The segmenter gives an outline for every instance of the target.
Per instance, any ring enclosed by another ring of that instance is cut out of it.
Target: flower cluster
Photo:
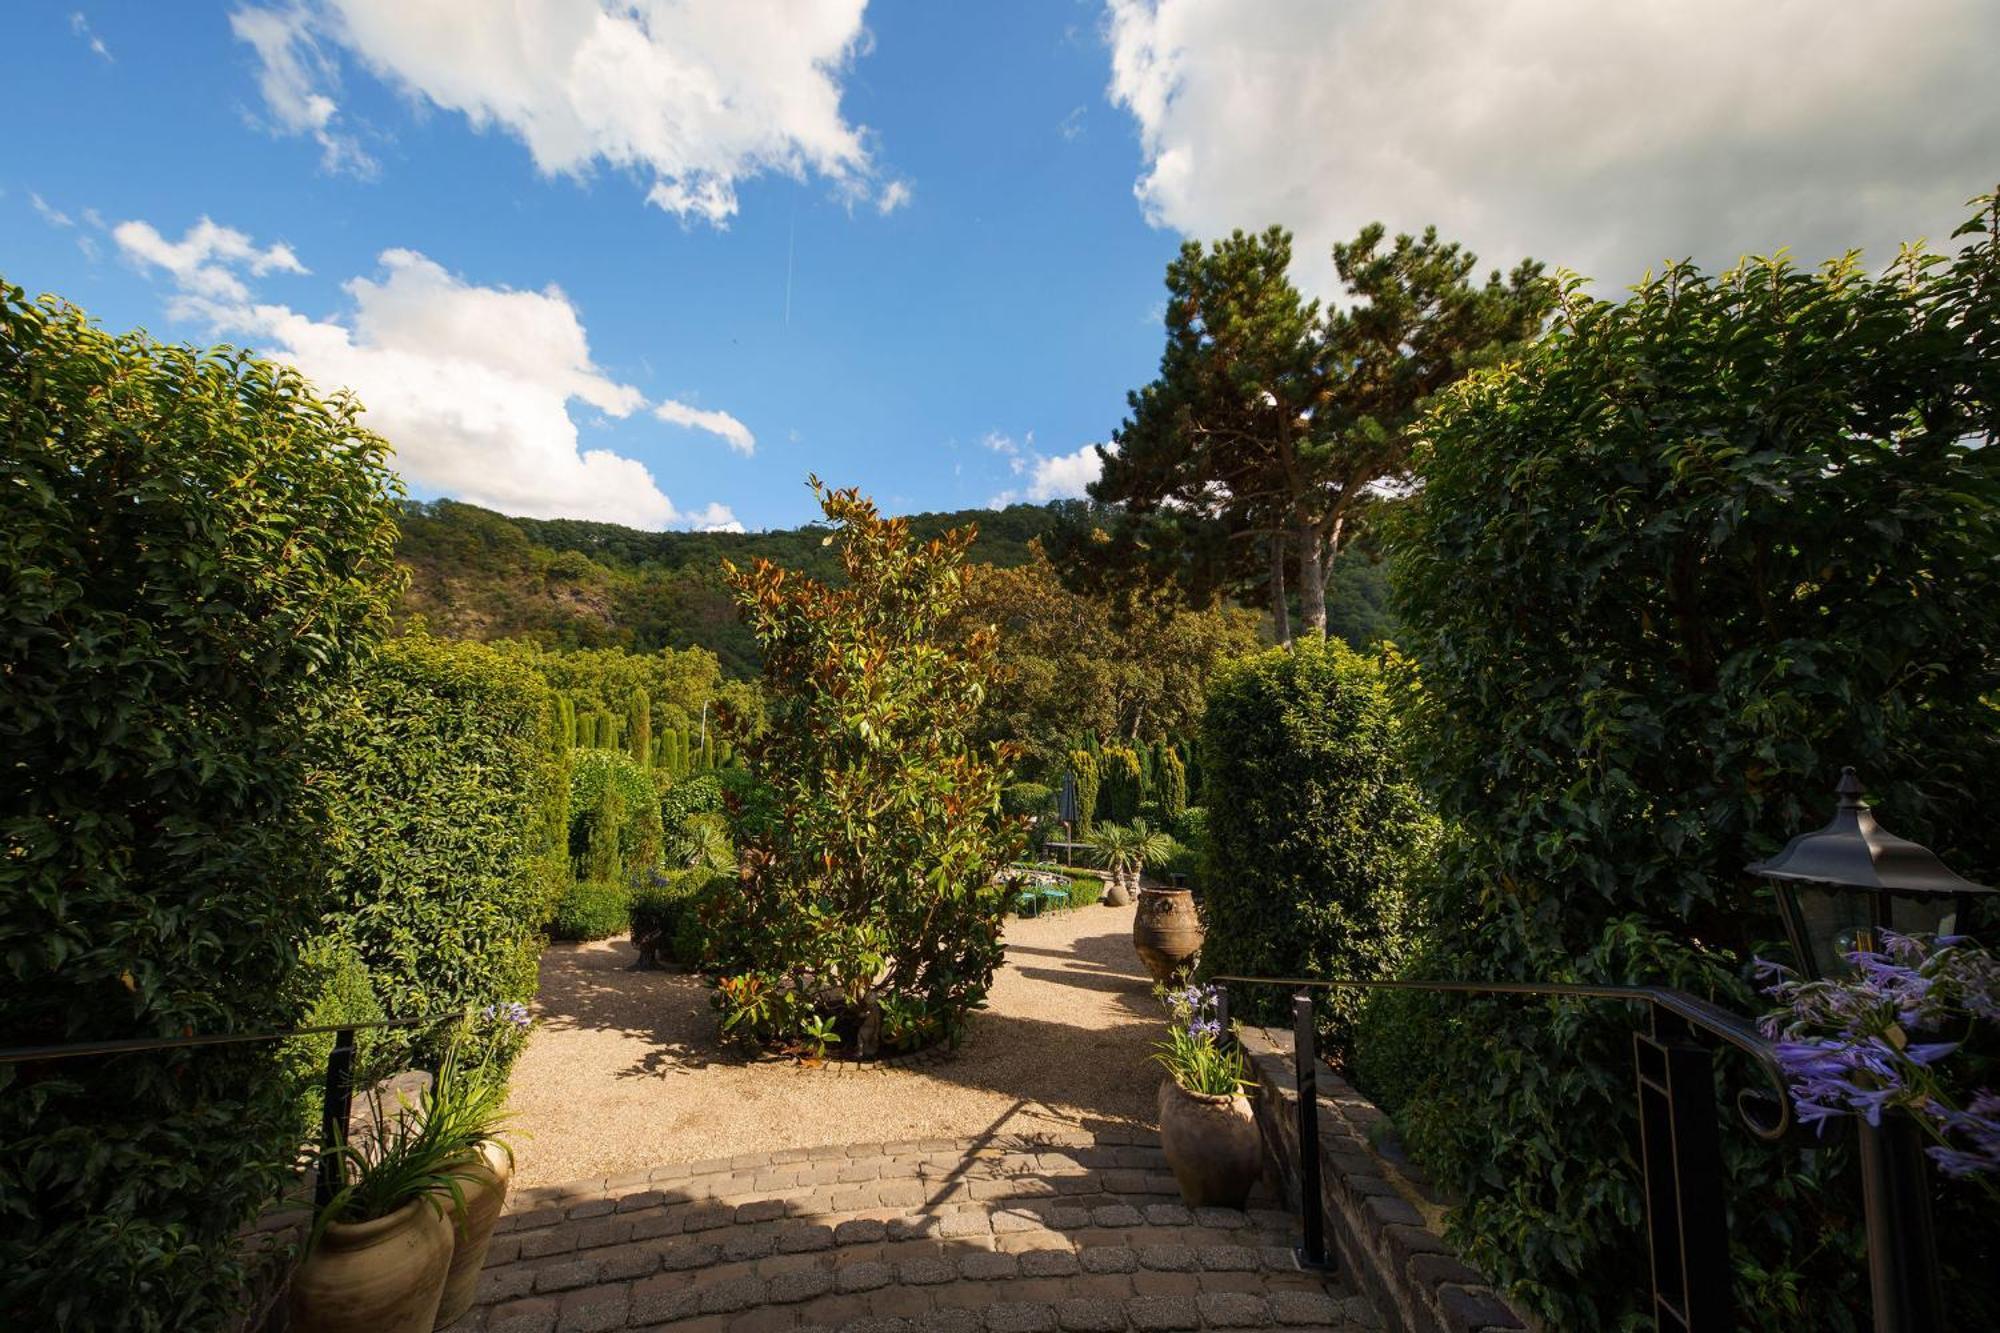
[[[1773,1041],[1801,1122],[1821,1127],[1832,1117],[1854,1113],[1876,1126],[1886,1110],[1907,1110],[1935,1141],[1927,1150],[1940,1169],[1956,1177],[2000,1174],[2000,1095],[1982,1090],[1960,1107],[1939,1067],[1981,1027],[2000,1021],[2000,961],[1958,936],[1905,936],[1883,932],[1881,950],[1850,953],[1851,974],[1839,979],[1806,982],[1779,965],[1758,961],[1759,976],[1770,983],[1766,991],[1786,1006],[1761,1020],[1762,1032]]]
[[[1165,999],[1176,1023],[1181,1025],[1190,1036],[1215,1041],[1221,1038],[1221,988],[1189,984],[1183,988],[1166,992]]]
[[[1234,1095],[1247,1085],[1247,1070],[1240,1052],[1225,1046],[1220,987],[1192,985],[1157,992],[1167,1005],[1173,1020],[1167,1040],[1157,1045],[1155,1058],[1182,1088],[1205,1095]]]
[[[518,1033],[525,1033],[532,1021],[529,1011],[523,1003],[515,1001],[491,1004],[479,1011],[479,1018],[488,1024],[504,1024],[510,1026]]]

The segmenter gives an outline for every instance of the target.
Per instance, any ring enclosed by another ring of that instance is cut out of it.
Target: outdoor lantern
[[[1849,969],[1845,956],[1857,950],[1874,951],[1879,946],[1878,932],[1953,934],[1964,923],[1972,898],[1997,891],[1968,881],[1946,868],[1929,849],[1889,833],[1876,823],[1853,767],[1843,769],[1834,817],[1823,829],[1794,837],[1776,857],[1746,867],[1750,873],[1773,880],[1788,935],[1803,975],[1814,979],[1838,975]]]

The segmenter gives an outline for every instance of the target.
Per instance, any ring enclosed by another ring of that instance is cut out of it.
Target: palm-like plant
[[[1091,855],[1093,862],[1110,872],[1115,881],[1136,890],[1139,877],[1147,866],[1158,864],[1172,854],[1174,847],[1172,839],[1162,831],[1151,828],[1143,817],[1135,817],[1128,826],[1109,823],[1096,825],[1093,833]]]

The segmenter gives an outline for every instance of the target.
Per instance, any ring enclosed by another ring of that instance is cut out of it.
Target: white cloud
[[[276,129],[289,134],[309,133],[322,148],[322,164],[328,171],[345,171],[361,176],[372,175],[377,166],[354,137],[336,128],[338,105],[326,90],[336,82],[336,72],[314,38],[308,12],[296,6],[284,9],[243,8],[230,15],[231,30],[238,39],[251,45],[259,59],[259,88]]]
[[[669,398],[653,409],[655,417],[663,421],[708,432],[722,438],[734,451],[748,456],[755,452],[754,435],[744,423],[726,411],[699,409]]]
[[[398,470],[418,485],[514,514],[583,517],[647,527],[682,524],[725,528],[735,517],[720,504],[684,513],[661,491],[643,463],[608,450],[581,448],[572,399],[619,419],[647,406],[639,390],[607,377],[593,361],[579,313],[557,286],[534,291],[472,285],[417,252],[395,248],[381,254],[379,276],[354,278],[344,285],[353,307],[344,315],[317,320],[284,305],[253,302],[243,277],[281,268],[303,272],[295,256],[281,245],[259,249],[240,233],[203,219],[181,243],[166,243],[148,223],[123,222],[112,233],[130,257],[167,270],[178,288],[174,313],[259,342],[265,353],[294,364],[323,391],[350,388],[366,408],[364,422],[394,445]]]
[[[737,184],[760,173],[816,174],[850,197],[866,194],[875,170],[861,131],[840,112],[841,76],[866,45],[862,0],[829,0],[803,5],[786,0],[524,0],[466,5],[427,0],[298,0],[288,8],[239,11],[237,32],[256,47],[264,68],[262,87],[277,119],[296,130],[315,129],[319,107],[331,114],[330,72],[306,57],[316,39],[341,48],[414,100],[463,114],[475,128],[498,127],[522,141],[543,173],[581,175],[599,164],[632,171],[648,181],[647,200],[668,212],[721,225],[738,210]],[[258,16],[266,39],[245,34],[246,16]]]
[[[1443,0],[1428,4],[1328,4],[1321,0],[1264,0],[1248,23],[1240,7],[1211,0],[1108,0],[1112,98],[1137,120],[1146,167],[1134,189],[1150,221],[1196,237],[1280,222],[1296,230],[1299,280],[1322,294],[1334,286],[1329,248],[1375,218],[1400,231],[1432,223],[1500,268],[1527,254],[1589,274],[1616,291],[1664,259],[1690,255],[1711,266],[1788,244],[1806,263],[1862,245],[1878,263],[1920,233],[1942,240],[1962,216],[1964,199],[1993,185],[2000,118],[1993,53],[2000,48],[2000,7],[1983,0],[1858,0],[1833,14],[1818,0],[1683,0],[1671,5],[1606,4],[1601,0]]]
[[[1087,107],[1079,104],[1063,117],[1057,128],[1059,136],[1067,142],[1073,142],[1084,136]]]
[[[71,13],[70,25],[73,35],[84,41],[92,52],[108,63],[115,63],[115,59],[102,39],[93,29],[86,15],[79,10]]]
[[[745,528],[728,506],[712,502],[698,512],[684,516],[687,526],[697,531],[743,533]]]
[[[899,179],[891,181],[881,190],[877,200],[877,209],[880,214],[885,216],[910,203],[913,196],[913,187],[908,181]]]
[[[1084,497],[1089,484],[1098,478],[1102,467],[1096,445],[1086,444],[1072,453],[1049,456],[1035,455],[1027,464],[1028,484],[1023,488],[1001,492],[989,502],[993,508],[1020,502],[1043,503],[1058,499]]]
[[[1026,433],[1024,444],[996,431],[989,431],[981,440],[982,446],[999,455],[1007,461],[1010,471],[1017,476],[1026,472],[1030,461],[1025,450],[1032,448],[1034,437],[1032,430]]]
[[[215,223],[205,215],[176,242],[169,242],[151,224],[141,221],[124,221],[111,230],[116,243],[133,259],[168,270],[183,293],[212,302],[247,302],[250,293],[235,268],[246,267],[256,277],[279,271],[302,275],[309,272],[288,245],[278,243],[259,250],[243,232]]]
[[[45,222],[54,227],[66,229],[76,226],[74,220],[67,214],[48,204],[38,192],[31,191],[29,197],[31,205],[35,211]]]

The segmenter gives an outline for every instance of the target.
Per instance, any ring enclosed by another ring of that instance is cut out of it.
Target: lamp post
[[[1879,951],[1882,932],[1951,934],[1963,928],[1972,899],[1996,891],[1962,878],[1944,866],[1929,849],[1889,833],[1876,823],[1853,767],[1843,769],[1834,818],[1822,829],[1794,837],[1777,856],[1747,867],[1749,872],[1772,881],[1800,972],[1810,979],[1838,977],[1850,969],[1846,954]],[[1877,1127],[1858,1121],[1875,1333],[1930,1333],[1944,1328],[1927,1173],[1918,1127],[1905,1112],[1890,1112]]]

